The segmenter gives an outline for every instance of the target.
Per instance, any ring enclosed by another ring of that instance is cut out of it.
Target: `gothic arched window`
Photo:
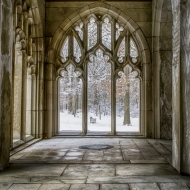
[[[59,77],[58,83],[59,95],[58,105],[59,109],[59,123],[60,131],[81,131],[84,135],[88,132],[94,131],[98,132],[103,131],[111,134],[115,134],[115,132],[139,132],[140,79],[141,74],[140,67],[140,53],[135,39],[128,29],[124,27],[125,25],[108,15],[93,15],[88,16],[84,21],[80,20],[68,29],[64,38],[60,54],[60,65],[58,69]]]

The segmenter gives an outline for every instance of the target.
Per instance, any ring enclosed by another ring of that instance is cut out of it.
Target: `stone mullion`
[[[115,135],[116,131],[116,80],[115,76],[114,72],[115,74],[116,64],[114,60],[113,60],[111,76],[112,83],[111,84],[111,92],[112,90],[111,95],[111,134],[114,135]],[[115,49],[115,45],[116,41],[115,34],[115,19],[113,19],[113,21],[111,23],[111,46],[112,56]]]
[[[68,47],[69,59],[71,59],[72,61],[73,55],[73,48],[74,50],[73,45],[73,35],[69,35],[68,43]]]
[[[116,27],[116,22],[114,18],[111,23],[111,47],[112,55],[115,50],[116,40],[116,29],[115,25]]]
[[[88,29],[88,24],[86,21],[84,24],[84,35],[83,33],[84,39],[84,50],[85,50],[84,54],[86,55],[86,54],[88,47],[88,31],[87,33]]]
[[[102,22],[96,22],[97,24],[97,44],[102,44]]]
[[[129,31],[127,31],[127,35],[125,37],[125,49],[126,53],[125,51],[126,55],[126,61],[129,61],[130,55],[130,36]]]
[[[87,65],[85,65],[84,68],[84,73],[83,88],[83,105],[82,110],[83,108],[82,123],[82,134],[85,135],[87,134],[88,120],[88,107],[87,109],[88,94],[87,94],[88,92],[87,87],[88,89],[87,77],[88,73],[87,75]]]
[[[113,71],[115,71],[115,66],[114,68],[112,64],[112,68],[111,81],[112,79],[111,88],[111,134],[114,135],[115,135],[116,131],[116,82],[115,75]]]
[[[84,67],[84,73],[83,88],[83,105],[82,110],[83,108],[82,123],[82,132],[84,136],[87,132],[87,120],[88,122],[87,115],[88,117],[87,108],[87,87],[88,89],[87,84],[87,64],[86,66],[84,62],[83,69]],[[85,22],[84,27],[84,47],[85,53],[84,51],[85,57],[87,52],[88,46],[88,24],[89,23]]]

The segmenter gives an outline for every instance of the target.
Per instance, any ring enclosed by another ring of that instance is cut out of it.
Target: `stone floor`
[[[83,189],[88,190],[139,190],[185,190],[190,188],[190,176],[182,176],[170,165],[171,161],[171,141],[163,140],[137,139],[113,138],[56,138],[48,140],[43,140],[24,149],[18,152],[12,152],[10,162],[10,167],[0,172],[0,190],[25,190],[79,190]],[[89,150],[79,149],[79,146],[88,144],[108,144],[114,146],[113,148],[104,150]]]

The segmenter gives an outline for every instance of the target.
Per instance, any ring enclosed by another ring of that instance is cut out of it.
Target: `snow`
[[[71,114],[69,114],[66,110],[64,113],[60,112],[60,131],[82,131],[82,113],[77,113],[76,117],[75,117]],[[95,132],[102,131],[111,131],[111,116],[103,116],[102,114],[100,121],[99,117],[94,116],[94,114],[89,114],[88,119],[88,131],[97,131]],[[119,132],[139,132],[139,118],[132,118],[131,116],[131,126],[123,125],[123,117],[118,117],[117,115],[116,120],[116,131]],[[90,123],[90,117],[96,118],[96,123]]]

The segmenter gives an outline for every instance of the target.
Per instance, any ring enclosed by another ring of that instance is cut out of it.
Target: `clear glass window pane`
[[[96,45],[97,41],[97,23],[96,23],[94,18],[92,17],[91,17],[89,22],[88,25],[88,50],[92,48]]]
[[[82,80],[77,76],[79,76],[78,72],[75,72],[74,66],[70,64],[67,68],[67,71],[62,71],[61,76],[62,74],[62,76],[59,81],[59,103],[60,123],[60,131],[82,131],[82,93],[83,85]]]
[[[90,56],[90,61],[88,64],[88,131],[111,131],[111,65],[109,62],[109,57],[106,55],[104,55],[102,50],[98,49],[95,54]]]
[[[119,72],[120,79],[119,77],[116,82],[116,131],[121,132],[125,131],[126,132],[138,132],[139,130],[139,105],[140,101],[139,96],[139,82],[140,82],[138,78],[136,78],[137,74],[137,72],[136,71],[132,72],[132,68],[128,65],[124,67],[124,72]]]
[[[102,26],[102,42],[104,46],[111,50],[111,24],[109,18],[105,17],[107,18],[104,18]]]
[[[75,60],[78,64],[80,62],[82,54],[81,51],[80,47],[75,37],[72,38],[74,38],[73,41],[74,45],[73,43],[74,47],[73,49],[74,53]]]
[[[125,54],[126,49],[125,46],[125,36],[121,42],[120,46],[119,46],[117,54],[118,58],[118,60],[121,64],[124,60]]]
[[[130,55],[132,58],[133,63],[136,63],[137,62],[138,52],[137,48],[135,44],[135,43],[131,37],[130,40]]]
[[[62,61],[65,62],[67,61],[68,57],[68,37],[66,37],[66,38],[63,45],[60,56],[62,57]]]

